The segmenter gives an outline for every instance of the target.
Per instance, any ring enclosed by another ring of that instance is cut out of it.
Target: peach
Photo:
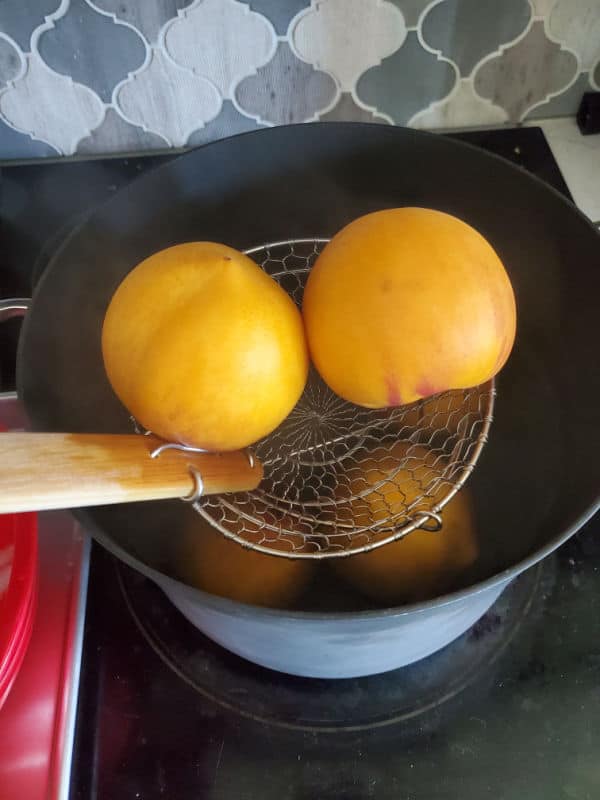
[[[490,379],[502,368],[512,350],[516,329],[516,304],[510,280],[500,259],[486,239],[468,224],[444,212],[421,208],[399,208],[376,212],[356,219],[336,234],[323,250],[309,274],[303,300],[303,315],[311,356],[319,372],[331,389],[351,403],[374,408],[403,405],[447,390],[472,387]]]
[[[240,602],[274,608],[287,608],[300,596],[313,576],[317,565],[315,561],[308,559],[293,559],[265,554],[246,548],[240,544],[227,538],[194,512],[186,520],[179,559],[178,571],[186,582],[202,590]],[[248,542],[258,543],[262,539],[262,535],[247,533]],[[271,541],[268,546],[277,549],[277,541]]]
[[[225,451],[245,447],[271,432],[291,411],[303,391],[308,371],[308,355],[301,315],[287,293],[251,259],[228,246],[208,242],[196,242],[174,246],[150,256],[128,274],[112,298],[105,317],[102,334],[102,348],[106,373],[117,396],[141,424],[163,438],[215,451]]]
[[[479,551],[472,505],[468,489],[462,488],[444,507],[441,512],[443,522],[441,531],[414,530],[398,541],[382,545],[371,551],[333,560],[332,564],[337,573],[351,585],[376,602],[391,605],[428,599],[441,593],[476,560]],[[436,455],[422,447],[400,442],[389,452],[375,451],[364,458],[356,467],[350,489],[351,494],[364,494],[369,485],[375,488],[361,500],[350,501],[355,524],[362,526],[388,517],[389,508],[399,509],[419,500],[422,493],[422,482],[431,480],[430,470],[436,459]],[[400,459],[406,459],[406,466],[396,472]],[[378,486],[386,474],[391,474],[393,478]],[[441,496],[429,502],[431,507]],[[377,534],[382,538],[389,534]]]

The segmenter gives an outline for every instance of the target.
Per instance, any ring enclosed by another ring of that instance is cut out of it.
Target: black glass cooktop
[[[471,630],[439,653],[406,668],[380,676],[332,682],[293,678],[256,667],[226,652],[196,631],[149,581],[120,564],[97,546],[93,548],[71,787],[71,800],[167,799],[172,800],[340,799],[451,800],[466,798],[505,800],[590,800],[600,796],[600,575],[600,520],[596,520],[554,555],[515,581],[492,608]],[[173,155],[74,162],[45,162],[1,168],[0,222],[3,238],[1,296],[28,295],[61,239],[95,206],[143,172]],[[540,128],[460,133],[458,137],[510,159],[568,195],[567,188]],[[12,387],[17,322],[2,330],[0,372],[4,388]]]
[[[176,611],[158,588],[96,547],[93,555],[71,795],[72,800],[143,798],[214,798],[218,800],[304,800],[375,799],[454,800],[465,798],[556,800],[596,800],[600,786],[596,759],[600,740],[600,545],[597,524],[589,526],[555,555],[518,578],[473,628],[439,653],[408,667],[379,676],[339,681],[294,678],[259,668],[227,652],[200,634]]]

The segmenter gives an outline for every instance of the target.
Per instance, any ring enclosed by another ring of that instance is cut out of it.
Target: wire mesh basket
[[[245,493],[202,497],[194,504],[197,511],[219,532],[243,545],[265,553],[296,558],[328,558],[366,551],[403,537],[417,528],[430,530],[432,535],[443,527],[443,509],[473,471],[491,425],[495,392],[494,381],[471,389],[449,391],[408,406],[374,410],[356,406],[333,394],[312,367],[305,391],[291,414],[277,429],[253,448],[263,464],[265,476],[258,490]],[[308,272],[328,240],[313,239],[285,241],[254,248],[246,252],[300,304]]]

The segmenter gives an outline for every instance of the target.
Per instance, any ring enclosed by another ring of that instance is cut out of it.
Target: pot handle
[[[25,316],[31,305],[31,298],[7,298],[5,299],[0,299],[0,322],[2,322],[12,318]]]
[[[0,301],[0,323],[13,318],[21,318],[25,317],[31,305],[31,298],[2,298]],[[16,419],[10,420],[18,427],[23,426],[23,420],[18,413]],[[0,396],[5,397],[15,393],[10,392],[4,393],[0,392]]]

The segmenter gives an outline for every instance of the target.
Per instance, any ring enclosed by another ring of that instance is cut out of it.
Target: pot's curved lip
[[[587,509],[559,536],[516,564],[476,584],[426,601],[394,607],[386,607],[361,611],[329,612],[285,610],[247,604],[205,592],[168,576],[138,560],[118,545],[89,519],[84,509],[72,511],[88,531],[92,531],[96,540],[126,564],[152,580],[165,591],[187,595],[192,601],[200,599],[204,605],[218,612],[231,614],[243,618],[285,619],[317,623],[334,621],[340,623],[363,620],[390,618],[425,613],[464,601],[473,596],[502,586],[552,553],[585,525],[600,508],[600,500]]]

